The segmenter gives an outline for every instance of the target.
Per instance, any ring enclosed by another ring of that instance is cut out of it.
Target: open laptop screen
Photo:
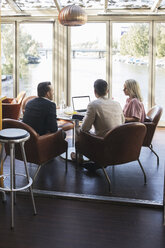
[[[73,110],[79,112],[85,112],[87,109],[87,107],[90,101],[90,96],[74,96],[76,97],[72,97]]]

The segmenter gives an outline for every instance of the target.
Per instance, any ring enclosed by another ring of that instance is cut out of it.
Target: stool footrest
[[[33,181],[31,177],[29,179],[29,183],[22,187],[18,188],[14,188],[12,189],[8,187],[3,187],[5,188],[1,187],[0,186],[0,190],[5,191],[11,192],[15,192],[18,191],[23,190],[30,187],[32,185]],[[15,174],[15,175],[22,176],[26,178],[28,177],[24,174],[16,173]],[[10,175],[8,174],[4,174],[6,175],[1,175],[0,178],[2,177],[5,178]]]

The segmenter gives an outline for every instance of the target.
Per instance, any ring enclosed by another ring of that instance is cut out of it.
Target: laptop
[[[72,97],[73,110],[77,112],[82,115],[86,115],[85,114],[87,110],[87,107],[90,101],[90,96],[74,96],[76,97]]]

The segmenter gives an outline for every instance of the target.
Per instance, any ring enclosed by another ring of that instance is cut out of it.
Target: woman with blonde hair
[[[144,120],[146,116],[144,106],[142,100],[141,92],[140,89],[139,85],[136,80],[132,79],[129,79],[125,81],[123,90],[126,96],[128,96],[126,103],[123,110],[126,122],[144,122]]]

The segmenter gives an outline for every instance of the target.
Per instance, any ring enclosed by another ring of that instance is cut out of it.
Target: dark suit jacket
[[[23,122],[27,124],[33,128],[40,136],[49,132],[56,132],[58,128],[57,126],[56,113],[56,104],[47,99],[40,97],[36,98],[35,98],[27,103],[25,108],[25,112],[23,118]]]

